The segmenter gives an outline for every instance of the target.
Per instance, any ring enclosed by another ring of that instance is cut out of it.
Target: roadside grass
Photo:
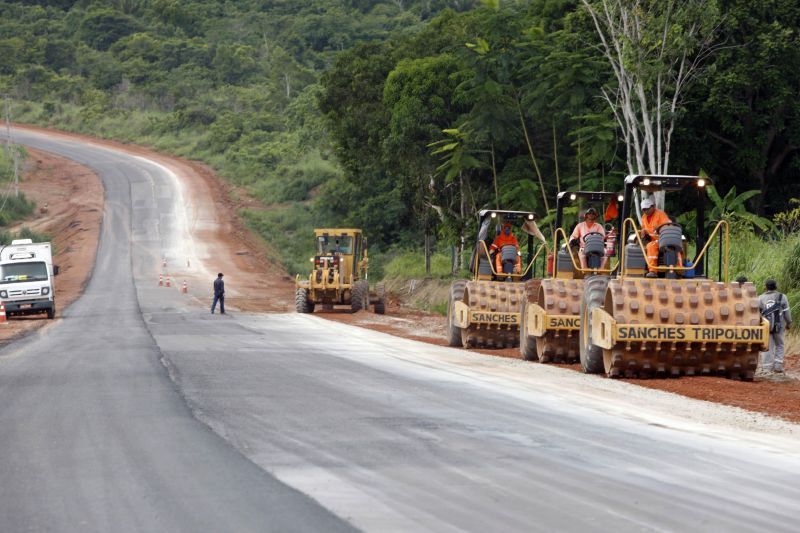
[[[10,232],[6,230],[0,230],[0,245],[10,245],[13,239],[30,239],[34,242],[50,242],[52,237],[48,234],[38,233],[33,231],[24,225],[18,232]]]
[[[267,210],[260,211],[245,209],[241,210],[240,214],[249,228],[261,235],[277,254],[279,262],[284,265],[289,275],[294,276],[299,273],[302,277],[310,272],[309,258],[313,256],[314,247],[313,232],[314,223],[312,215],[308,207],[299,202],[284,206],[275,206]]]
[[[8,152],[8,148],[0,150],[0,227],[8,226],[31,215],[36,207],[35,202],[28,200],[22,192],[16,197],[13,192],[14,184],[14,171],[13,154]],[[21,174],[28,151],[21,147],[11,145],[10,150],[17,150],[18,168]]]
[[[391,257],[386,263],[383,268],[383,274],[386,278],[409,279],[422,279],[426,278],[443,279],[455,278],[451,272],[451,257],[443,253],[434,253],[431,257],[431,271],[429,275],[425,271],[425,262],[424,253],[420,251],[411,251],[407,250],[394,253],[389,252],[387,256]]]
[[[778,290],[786,294],[791,306],[793,317],[797,317],[800,312],[800,235],[792,235],[782,238],[768,239],[762,238],[751,233],[736,234],[731,240],[730,255],[730,279],[732,280],[741,275],[747,277],[749,281],[754,283],[759,293],[764,292],[764,282],[768,279],[776,279]],[[716,258],[711,272],[716,272]]]

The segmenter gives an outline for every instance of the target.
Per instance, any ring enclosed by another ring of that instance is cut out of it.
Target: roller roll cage
[[[526,221],[536,222],[536,217],[535,213],[523,211],[493,210],[485,209],[478,212],[479,225],[478,236],[476,246],[485,241],[489,236],[489,231],[492,221],[501,222],[508,222],[515,223],[521,230]],[[532,276],[531,267],[533,261],[538,253],[534,253],[534,237],[526,232],[527,238],[527,258],[526,263],[528,267],[522,276],[522,279],[528,279]],[[494,234],[490,236],[494,238]]]
[[[563,212],[566,207],[570,207],[572,203],[580,199],[588,200],[590,202],[605,202],[614,198],[621,203],[624,197],[621,193],[602,191],[597,192],[583,191],[564,191],[557,194],[555,229],[563,228]],[[558,252],[560,243],[560,232],[556,231],[553,238],[554,250]],[[617,232],[619,235],[621,217],[618,217]]]
[[[714,183],[706,177],[683,175],[630,175],[625,177],[622,208],[619,218],[621,224],[625,225],[627,220],[631,218],[634,205],[634,194],[637,190],[651,193],[660,191],[669,192],[680,191],[690,187],[695,188],[696,232],[696,249],[701,252],[696,260],[705,255],[705,250],[708,239],[705,220],[706,192],[705,187]],[[694,266],[695,275],[699,277],[704,276],[704,261],[698,261]],[[623,231],[618,232],[624,238]],[[717,232],[720,227],[716,228],[713,233]]]

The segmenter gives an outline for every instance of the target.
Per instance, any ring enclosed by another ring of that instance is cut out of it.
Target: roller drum
[[[628,278],[609,281],[603,308],[619,325],[652,324],[677,327],[706,326],[759,326],[761,322],[757,295],[754,285],[723,284],[706,280],[683,280]],[[752,381],[757,366],[760,344],[713,342],[635,341],[617,341],[610,349],[603,349],[604,368],[610,377],[645,377],[649,376],[711,374]]]
[[[580,302],[583,290],[583,280],[546,279],[541,281],[538,293],[537,302],[539,306],[543,308],[548,315],[580,315]],[[576,363],[579,356],[578,348],[578,331],[560,330],[547,329],[544,335],[536,338],[537,350],[540,363]]]
[[[522,315],[522,308],[526,299],[526,283],[518,282],[468,281],[464,289],[464,301],[472,311],[480,311],[488,313],[502,312],[509,313],[519,313],[520,319]],[[465,348],[479,347],[492,348],[513,348],[519,345],[519,325],[496,324],[470,324],[467,328],[461,329],[462,343]]]

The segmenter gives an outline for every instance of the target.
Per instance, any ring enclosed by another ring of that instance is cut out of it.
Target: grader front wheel
[[[296,309],[297,313],[312,313],[314,309],[314,303],[309,301],[308,296],[308,290],[304,288],[297,288],[295,297]]]

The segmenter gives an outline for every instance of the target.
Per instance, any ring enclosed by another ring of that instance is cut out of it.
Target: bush
[[[0,194],[0,205],[3,209],[0,209],[0,226],[7,226],[15,222],[25,218],[33,213],[35,206],[34,202],[30,201],[21,193],[18,197],[12,196],[8,190],[9,196],[5,198]]]
[[[405,251],[398,254],[388,260],[383,268],[383,277],[387,278],[410,279],[420,279],[429,277],[443,279],[451,277],[451,259],[450,255],[442,253],[434,253],[431,258],[431,271],[430,275],[426,274],[425,269],[425,262],[424,253],[417,251]]]
[[[50,242],[51,236],[47,234],[42,234],[34,232],[30,228],[23,226],[19,232],[13,233],[6,231],[0,231],[0,245],[9,245],[13,240],[20,239],[30,239],[34,242]]]

